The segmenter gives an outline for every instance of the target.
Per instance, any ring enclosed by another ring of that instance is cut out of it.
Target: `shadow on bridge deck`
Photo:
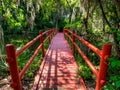
[[[35,78],[34,84],[33,86],[33,90],[81,90],[80,87],[79,79],[75,76],[77,76],[76,72],[78,68],[78,67],[73,56],[68,43],[67,42],[64,38],[64,35],[62,33],[58,33],[52,40],[50,45],[47,51],[42,63],[38,72]]]

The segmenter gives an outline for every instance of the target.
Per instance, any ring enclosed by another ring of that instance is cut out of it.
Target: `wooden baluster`
[[[54,35],[54,30],[52,28],[50,32],[51,36],[50,35],[51,39],[51,41]]]
[[[72,52],[74,56],[75,50],[74,42],[75,42],[74,29],[72,32]]]
[[[51,37],[49,37],[49,44],[51,40]],[[48,35],[50,35],[50,31],[49,30]]]
[[[42,45],[42,57],[46,56],[45,55],[44,48],[43,38],[42,31],[40,31],[40,42]]]

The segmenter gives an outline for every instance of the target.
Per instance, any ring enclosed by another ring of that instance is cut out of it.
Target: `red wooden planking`
[[[47,52],[45,56],[38,72],[35,78],[34,84],[32,89],[35,90],[47,90],[51,89],[60,90],[58,89],[63,90],[81,90],[79,80],[79,79],[75,77],[77,76],[76,72],[78,68],[78,67],[73,56],[68,43],[67,42],[64,38],[64,35],[62,33],[58,33],[52,40],[48,50],[47,51]]]

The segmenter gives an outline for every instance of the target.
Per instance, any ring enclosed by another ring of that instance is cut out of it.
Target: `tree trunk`
[[[119,12],[120,10],[120,0],[114,0],[115,4],[119,7]]]
[[[106,16],[102,5],[101,0],[98,0],[100,8],[102,12],[103,17],[110,28],[111,28],[111,26]]]
[[[119,36],[117,35],[117,31],[115,33],[113,33],[113,39],[114,39],[115,50],[116,50],[117,56],[118,58],[120,58],[120,48],[119,48],[119,41],[117,41],[117,37]],[[109,22],[106,16],[102,5],[101,0],[98,0],[100,6],[100,8],[102,12],[102,14],[105,21],[106,21],[107,24],[110,28],[112,30],[113,26],[111,26],[111,24]],[[116,0],[117,1],[117,0]],[[118,29],[117,30],[118,30]]]
[[[1,26],[0,24],[0,59],[4,51],[4,41],[3,30]]]
[[[1,14],[0,12],[0,60],[2,56],[2,54],[3,54],[5,49],[4,48],[4,39],[3,30],[2,26],[4,22],[4,20],[3,13],[4,15],[3,11],[3,9]],[[2,5],[2,3],[0,3],[1,7]]]
[[[120,50],[119,45],[119,41],[117,41],[117,33],[114,33],[113,36],[115,48],[117,55],[117,56],[120,60]]]

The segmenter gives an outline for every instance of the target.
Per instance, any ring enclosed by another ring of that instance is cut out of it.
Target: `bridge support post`
[[[41,34],[40,38],[40,42],[42,45],[42,57],[46,56],[45,55],[44,48],[43,38],[42,31],[40,31],[40,36]]]
[[[75,31],[73,29],[72,34],[72,52],[74,56],[75,48],[74,44],[75,40],[75,36],[74,35]]]
[[[103,44],[102,50],[100,64],[100,68],[97,80],[96,86],[96,90],[100,90],[102,86],[106,84],[106,79],[108,66],[108,62],[107,58],[111,57],[110,56],[112,45],[110,44],[105,44],[104,46]]]
[[[8,62],[10,70],[10,74],[12,79],[11,87],[15,90],[22,90],[22,87],[19,75],[18,64],[16,58],[16,51],[14,45],[10,44],[6,45],[7,58],[6,61]]]

